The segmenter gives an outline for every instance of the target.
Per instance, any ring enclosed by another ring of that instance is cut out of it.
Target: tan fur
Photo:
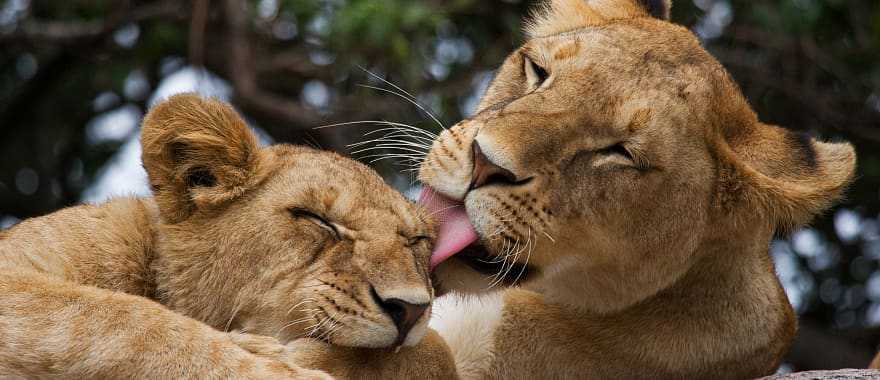
[[[463,199],[489,253],[534,266],[533,274],[516,289],[463,299],[460,306],[438,309],[432,324],[450,345],[459,373],[469,378],[518,379],[550,378],[645,379],[676,378],[753,378],[773,373],[796,333],[796,319],[775,273],[767,248],[774,231],[805,223],[839,198],[854,174],[855,154],[851,145],[802,139],[787,130],[761,123],[722,66],[710,56],[689,30],[649,16],[636,0],[551,0],[526,27],[531,38],[504,63],[482,101],[478,114],[440,134],[421,169],[420,180],[448,196]],[[490,282],[462,262],[465,258],[455,257],[437,267],[435,284],[446,291],[482,293]],[[470,190],[474,142],[490,161],[512,172],[520,182],[489,185]],[[526,56],[549,73],[546,83],[534,83],[538,76],[529,71]],[[602,149],[621,142],[634,159]],[[484,313],[486,303],[503,302],[503,313]],[[351,364],[342,360],[321,366],[332,373]],[[403,367],[439,360],[426,355],[414,362],[402,362]],[[668,5],[653,9],[653,14],[668,14]],[[490,326],[491,332],[460,333],[479,330],[478,326]]]
[[[99,205],[77,206],[23,222],[0,236],[0,376],[51,378],[323,378],[327,375],[297,367],[293,352],[280,344],[305,336],[319,337],[335,344],[357,347],[389,347],[397,337],[396,327],[374,298],[398,298],[418,303],[431,302],[432,290],[427,271],[433,228],[421,210],[390,188],[370,168],[332,153],[284,145],[261,148],[242,120],[227,104],[190,95],[178,95],[156,106],[145,118],[142,135],[143,157],[155,198],[119,199]],[[426,332],[427,313],[407,337],[404,346],[416,344]],[[309,217],[290,212],[297,209],[308,210],[333,224],[341,236]],[[447,349],[438,339],[437,350]],[[263,336],[239,334],[232,329]]]

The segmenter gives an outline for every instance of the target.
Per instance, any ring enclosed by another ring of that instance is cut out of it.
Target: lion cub
[[[280,343],[307,336],[350,347],[412,346],[425,336],[432,294],[428,263],[434,232],[426,214],[392,189],[368,167],[335,154],[286,145],[259,147],[254,136],[230,105],[189,94],[175,96],[153,108],[145,118],[142,131],[143,160],[155,197],[118,199],[99,205],[76,206],[24,222],[0,234],[0,374],[25,377],[94,378],[260,378],[320,375],[292,364]],[[266,337],[228,332],[236,329]]]

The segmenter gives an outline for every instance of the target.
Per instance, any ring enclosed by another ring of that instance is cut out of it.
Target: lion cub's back
[[[33,270],[54,274],[78,283],[140,295],[151,296],[153,287],[149,269],[149,263],[154,242],[153,228],[157,219],[156,207],[151,199],[121,198],[97,205],[83,205],[66,208],[47,215],[25,220],[0,235],[0,270]]]

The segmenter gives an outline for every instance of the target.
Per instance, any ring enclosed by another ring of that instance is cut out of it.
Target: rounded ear
[[[807,223],[816,215],[828,208],[841,197],[854,176],[856,165],[856,153],[849,143],[826,143],[782,128],[758,123],[746,133],[738,133],[727,138],[726,149],[722,149],[721,187],[726,196],[735,195],[734,199],[743,199],[765,211],[775,226],[789,229]]]
[[[239,196],[256,184],[260,165],[257,139],[239,115],[229,105],[214,99],[206,99],[194,94],[179,94],[171,97],[153,107],[144,118],[141,139],[143,153],[142,158],[162,218],[168,223],[176,223],[186,219],[198,209],[210,209]]]
[[[664,20],[669,20],[671,5],[671,0],[544,0],[535,10],[526,25],[526,33],[533,38],[550,36],[590,26],[600,25],[615,20],[649,16]]]

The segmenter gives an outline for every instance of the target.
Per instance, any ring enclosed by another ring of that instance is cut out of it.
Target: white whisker
[[[397,96],[407,101],[415,106],[426,114],[438,125],[443,129],[446,129],[445,125],[431,112],[424,106],[416,100],[408,98],[394,91],[380,87],[368,85],[361,84],[357,84],[357,86],[368,88],[389,93]]]
[[[415,105],[432,118],[441,128],[446,129],[446,127],[439,120],[436,116],[435,116],[418,102],[417,98],[402,88],[361,66],[357,66],[362,70],[374,78],[377,79],[386,84],[401,92],[402,93],[398,93],[382,88],[376,88],[386,91],[390,92],[402,98],[407,100]],[[373,85],[368,87],[374,87]]]
[[[526,258],[525,263],[521,268],[516,278],[513,282],[513,284],[519,283],[518,282],[523,274],[529,262],[531,254],[537,242],[537,238],[535,240],[528,249]],[[531,229],[529,226],[529,237],[531,234]],[[528,240],[531,241],[531,239]]]
[[[228,320],[225,326],[223,331],[225,332],[229,332],[229,329],[233,320],[236,315],[241,309],[243,305],[243,303],[239,303],[237,307],[234,309],[232,314]]]

